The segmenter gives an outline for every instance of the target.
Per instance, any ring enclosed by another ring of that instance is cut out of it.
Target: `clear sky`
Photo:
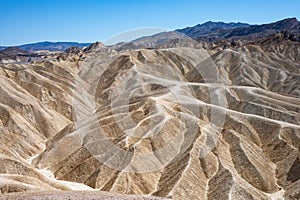
[[[296,17],[299,21],[300,15],[300,0],[234,0],[230,1],[220,0],[209,0],[205,1],[197,0],[185,0],[179,1],[173,0],[134,0],[130,1],[120,0],[109,0],[105,1],[99,0],[0,0],[0,45],[15,45],[43,41],[74,41],[83,42],[106,41],[112,36],[130,30],[145,27],[153,27],[170,30],[191,26],[208,21],[241,22],[245,22],[253,24],[267,23],[289,17]]]

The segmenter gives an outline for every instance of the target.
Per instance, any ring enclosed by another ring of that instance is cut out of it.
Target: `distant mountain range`
[[[291,38],[291,40],[295,40],[300,41],[300,22],[295,18],[288,18],[273,23],[258,25],[252,25],[245,23],[237,23],[213,22],[211,21],[191,27],[180,29],[174,31],[158,33],[152,36],[142,37],[131,42],[122,43],[115,45],[115,49],[121,50],[131,48],[153,48],[162,47],[171,43],[175,46],[179,42],[181,47],[184,42],[182,38],[187,36],[191,39],[204,42],[216,42],[225,40],[226,41],[241,40],[252,41],[266,37],[281,32],[287,31]],[[16,46],[22,50],[29,51],[49,50],[47,51],[64,51],[70,47],[77,47],[81,48],[90,46],[92,43],[63,42],[62,42],[39,42],[37,43],[27,44]],[[0,51],[6,48],[8,47],[0,47]],[[191,40],[185,43],[191,44]],[[178,38],[182,39],[178,41]]]
[[[299,34],[300,32],[300,22],[295,18],[286,18],[288,19],[281,20],[273,23],[258,25],[251,25],[243,23],[235,23],[213,22],[208,22],[203,24],[199,24],[195,26],[176,30],[177,32],[182,33],[192,38],[197,39],[203,41],[215,41],[224,39],[228,40],[233,39],[257,39],[261,38],[284,31],[288,31],[292,33]]]
[[[89,46],[93,43],[86,43],[68,42],[52,42],[44,41],[46,42],[42,42],[27,44],[16,46],[23,50],[30,51],[48,50],[49,51],[64,51],[70,47],[80,47],[80,48]],[[7,48],[7,47],[2,46],[1,48],[0,46],[0,50]]]
[[[207,49],[216,48],[224,45],[228,46],[254,42],[279,33],[284,35],[284,37],[292,41],[300,41],[300,22],[295,18],[288,18],[273,23],[260,25],[251,25],[244,23],[240,23],[208,22],[191,27],[180,29],[174,31],[164,32],[149,36],[139,38],[130,42],[122,43],[115,45],[116,50],[136,49],[145,48],[173,48],[181,46],[190,47],[203,47]]]
[[[241,22],[235,23],[231,22],[231,23],[218,22],[214,22],[210,21],[205,23],[196,25],[196,26],[180,29],[174,30],[176,31],[184,34],[190,37],[194,37],[193,38],[201,36],[208,35],[214,32],[217,32],[221,30],[229,30],[237,28],[245,28],[250,26],[252,26],[246,23],[239,23]]]

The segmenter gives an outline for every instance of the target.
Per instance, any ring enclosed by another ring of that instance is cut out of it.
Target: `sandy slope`
[[[119,52],[103,47],[77,54],[69,54],[57,60],[38,62],[25,65],[15,64],[1,65],[0,72],[0,135],[0,185],[1,193],[19,192],[37,192],[35,199],[50,199],[58,196],[63,199],[70,197],[80,199],[87,194],[93,199],[101,193],[90,191],[70,193],[69,190],[79,190],[87,188],[124,194],[146,194],[177,199],[272,199],[280,198],[295,199],[300,197],[299,151],[300,145],[300,65],[295,54],[296,48],[299,53],[299,43],[286,43],[283,48],[281,43],[271,42],[215,51],[207,51],[203,49],[182,47],[175,48],[126,50]],[[20,199],[32,198],[33,194],[15,193]],[[111,194],[103,193],[103,198],[112,198]],[[13,198],[3,194],[0,198]],[[64,194],[57,191],[69,191]]]

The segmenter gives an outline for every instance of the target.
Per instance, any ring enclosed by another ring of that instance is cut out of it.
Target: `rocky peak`
[[[106,47],[104,44],[98,41],[94,43],[90,45],[90,46],[85,49],[85,51],[96,51]]]

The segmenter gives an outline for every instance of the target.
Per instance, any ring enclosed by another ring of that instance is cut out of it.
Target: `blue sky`
[[[134,0],[130,1],[112,0],[111,1],[91,0],[0,0],[0,45],[15,45],[43,41],[73,41],[84,42],[105,41],[117,34],[131,30],[146,27],[153,27],[165,30],[171,30],[191,26],[208,21],[241,22],[245,22],[253,24],[267,23],[289,17],[295,17],[300,18],[300,1],[296,0],[287,0],[283,1],[275,0],[238,0],[229,1],[219,0],[210,0],[205,1],[197,0],[184,1],[168,0]]]

